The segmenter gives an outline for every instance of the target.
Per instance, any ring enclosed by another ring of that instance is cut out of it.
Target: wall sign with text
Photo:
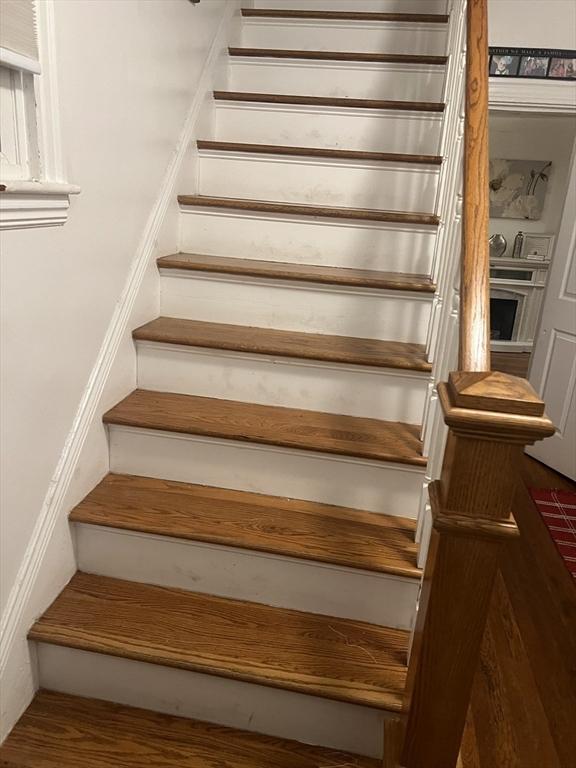
[[[490,47],[489,73],[491,77],[562,80],[576,80],[576,50]]]

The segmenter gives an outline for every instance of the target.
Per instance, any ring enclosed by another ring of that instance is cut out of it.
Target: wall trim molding
[[[170,203],[174,197],[176,185],[202,108],[211,89],[217,63],[226,44],[230,25],[239,5],[238,1],[227,3],[206,58],[196,91],[175,148],[160,186],[158,196],[146,224],[119,301],[115,309],[49,487],[0,623],[0,686],[4,692],[2,726],[0,741],[4,738],[29,702],[28,691],[34,688],[34,665],[25,639],[31,615],[38,615],[47,607],[35,593],[40,568],[44,565],[49,545],[58,523],[67,512],[65,508],[66,496],[79,461],[84,444],[94,420],[100,417],[100,405],[121,343],[130,326],[130,317],[156,246],[156,242]],[[10,670],[19,675],[19,686],[5,686],[2,681]],[[61,550],[55,554],[54,571],[62,570],[63,554]],[[71,576],[67,569],[59,575],[62,586]]]
[[[489,83],[489,109],[529,112],[537,112],[567,114],[576,114],[576,82],[565,82],[554,80],[517,79],[519,78],[499,79],[491,77]]]

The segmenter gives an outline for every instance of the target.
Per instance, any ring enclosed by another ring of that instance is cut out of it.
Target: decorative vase
[[[493,234],[489,239],[489,250],[490,258],[498,258],[503,256],[506,250],[507,246],[507,241],[505,237],[501,234]]]

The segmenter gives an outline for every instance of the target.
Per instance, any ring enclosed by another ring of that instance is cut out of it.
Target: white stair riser
[[[425,344],[431,310],[430,294],[408,294],[400,292],[368,291],[329,287],[304,282],[273,281],[243,278],[166,270],[161,277],[161,312],[165,316],[213,322],[248,325],[288,330]]]
[[[447,0],[255,0],[253,7],[263,9],[302,10],[352,11],[357,12],[392,13],[438,13],[443,14],[447,12]]]
[[[267,214],[260,215],[230,210],[209,210],[190,206],[181,208],[180,227],[180,249],[184,252],[236,257],[269,261],[422,274],[430,274],[437,227],[429,226],[358,222],[347,220]]]
[[[221,546],[95,526],[75,524],[78,568],[85,572],[127,580],[175,588],[331,616],[353,619],[401,629],[411,629],[419,585],[417,580],[368,572],[227,546]]]
[[[418,154],[439,154],[442,119],[441,113],[431,113],[385,110],[371,110],[351,108],[331,108],[216,101],[215,113],[215,139],[222,141],[229,141],[343,149]]]
[[[447,24],[423,23],[321,20],[273,19],[245,18],[242,25],[241,44],[246,47],[336,51],[437,55],[445,55],[447,48]]]
[[[424,468],[263,445],[259,444],[112,425],[109,429],[110,449],[110,471],[180,481],[339,505],[412,518],[416,517],[424,474]]]
[[[38,643],[39,684],[42,688],[86,697],[101,699],[169,714],[348,751],[373,757],[381,757],[382,751],[385,713],[374,709],[256,684],[154,664],[47,644]]]
[[[338,162],[308,158],[263,157],[258,155],[202,152],[200,160],[199,183],[200,194],[208,196],[221,196],[306,204],[432,213],[435,208],[439,171],[437,167],[377,162],[368,164],[351,161]]]
[[[299,408],[412,423],[421,423],[429,377],[415,373],[318,362],[277,356],[246,354],[173,345],[138,342],[138,386],[143,389],[237,400],[261,404]]]
[[[346,97],[372,99],[424,101],[441,101],[446,68],[437,65],[433,66],[339,62],[288,59],[232,57],[228,74],[228,88],[234,91],[336,97]]]

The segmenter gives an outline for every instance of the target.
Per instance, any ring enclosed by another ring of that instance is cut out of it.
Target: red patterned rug
[[[530,493],[571,575],[576,579],[576,493],[562,490],[530,488]]]

